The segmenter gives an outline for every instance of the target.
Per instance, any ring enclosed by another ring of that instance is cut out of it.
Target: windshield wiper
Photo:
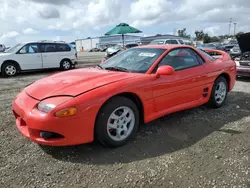
[[[122,67],[118,67],[117,66],[113,67],[107,67],[104,69],[109,70],[120,71],[125,72],[129,72],[128,69]]]
[[[104,69],[101,65],[97,65],[98,68]]]

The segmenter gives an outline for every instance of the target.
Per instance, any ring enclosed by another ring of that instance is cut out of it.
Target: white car
[[[178,39],[173,38],[169,39],[156,39],[150,42],[150,45],[157,45],[172,44],[185,44],[183,40],[182,39]]]
[[[44,69],[55,68],[60,68],[63,70],[68,70],[76,66],[76,51],[68,44],[63,42],[57,43],[59,42],[32,42],[30,43],[21,43],[11,48],[0,54],[0,71],[3,76],[14,76],[23,71],[28,71]]]

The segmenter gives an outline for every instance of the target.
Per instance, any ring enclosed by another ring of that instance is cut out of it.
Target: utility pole
[[[234,23],[234,37],[236,34],[236,27],[237,23]]]
[[[229,23],[229,37],[231,33],[231,30],[232,18],[230,18]]]

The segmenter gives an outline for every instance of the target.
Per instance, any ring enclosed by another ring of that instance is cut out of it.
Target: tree
[[[184,29],[179,29],[178,32],[178,36],[185,38],[190,38],[190,34],[189,36],[186,32],[186,28],[182,28]]]
[[[201,31],[196,30],[195,32],[196,40],[200,41],[203,40],[205,34],[202,29]]]

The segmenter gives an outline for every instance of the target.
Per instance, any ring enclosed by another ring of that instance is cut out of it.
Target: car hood
[[[250,32],[248,33],[241,34],[236,36],[240,49],[242,53],[249,52],[250,50],[250,44],[249,46],[250,42]]]
[[[50,97],[63,95],[76,96],[102,86],[116,82],[136,76],[136,74],[132,73],[120,72],[103,70],[96,68],[81,68],[65,72],[54,74],[50,76],[41,79],[33,83],[25,88],[26,93],[35,99],[42,100]]]
[[[0,53],[0,59],[2,57],[6,57],[10,55],[10,53],[7,53],[4,52]]]

